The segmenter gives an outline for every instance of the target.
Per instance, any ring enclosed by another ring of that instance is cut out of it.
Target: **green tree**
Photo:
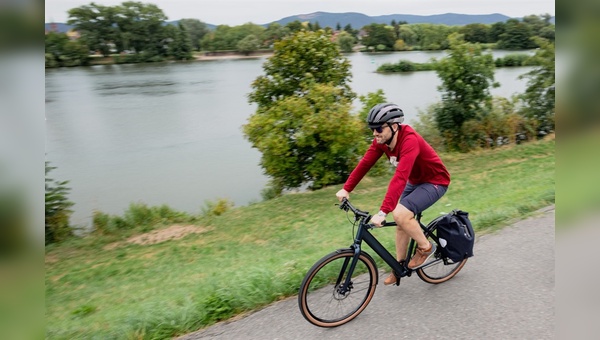
[[[350,115],[351,101],[344,96],[343,89],[331,85],[308,82],[303,89],[304,94],[287,96],[277,101],[267,109],[253,115],[244,127],[244,133],[251,143],[262,153],[261,164],[266,174],[272,177],[279,186],[276,190],[297,188],[308,183],[311,189],[317,189],[324,186],[344,182],[356,163],[358,155],[364,150],[365,146],[360,137],[364,125],[354,116]]]
[[[296,20],[292,22],[287,23],[285,27],[292,33],[294,33],[302,30],[306,28],[299,20]]]
[[[373,47],[379,50],[393,50],[394,45],[396,40],[395,34],[393,28],[389,27],[384,24],[379,24],[373,23],[364,27],[363,28],[368,36],[363,37],[362,42],[365,46],[369,47]],[[382,45],[383,47],[377,48],[377,45]]]
[[[480,111],[491,111],[492,103],[492,97],[490,93],[490,88],[499,86],[494,81],[494,59],[490,53],[483,54],[480,45],[467,43],[457,33],[449,36],[450,44],[449,56],[440,60],[435,60],[435,69],[442,83],[438,88],[442,95],[442,101],[440,106],[436,108],[435,117],[438,128],[444,137],[450,150],[468,150],[472,145],[472,141],[464,138],[462,131],[463,124],[467,121],[475,118]]]
[[[115,7],[116,16],[115,20],[120,33],[120,42],[116,43],[119,47],[118,50],[125,49],[134,50],[136,54],[143,53],[143,60],[147,61],[160,60],[160,56],[166,56],[168,52],[166,40],[168,36],[164,23],[167,18],[163,11],[154,4],[147,4],[139,2],[128,1],[123,3],[119,6]]]
[[[300,31],[295,34],[285,38],[274,45],[274,54],[262,65],[266,75],[258,76],[252,84],[253,91],[249,95],[249,102],[258,104],[258,113],[269,108],[282,98],[303,93],[303,84],[307,81],[324,84],[329,83],[342,90],[342,96],[351,99],[355,97],[349,85],[351,74],[349,61],[341,55],[338,45],[331,41],[331,36],[323,31],[314,32],[306,31]]]
[[[506,27],[506,23],[504,22],[498,22],[491,25],[489,33],[489,38],[491,42],[497,42],[501,40],[502,33],[503,34],[504,34]]]
[[[500,39],[498,42],[498,47],[505,49],[531,49],[536,47],[535,42],[531,39],[532,35],[532,31],[530,26],[525,23],[520,21],[516,19],[509,19],[506,23],[504,33],[500,34]]]
[[[458,32],[460,28],[458,27],[444,25],[426,24],[414,24],[409,26],[417,36],[417,46],[424,50],[437,50],[449,48],[449,42],[448,38],[450,34]]]
[[[69,219],[72,212],[69,208],[74,204],[66,198],[70,189],[67,187],[68,181],[57,181],[48,177],[48,173],[55,168],[50,166],[47,161],[45,164],[45,244],[49,244],[63,241],[73,235],[72,229],[69,223]]]
[[[111,53],[111,46],[115,41],[119,40],[119,34],[122,29],[117,26],[117,17],[116,8],[93,3],[68,10],[69,17],[67,23],[75,28],[81,35],[81,39],[90,49],[101,52],[106,57]]]
[[[209,50],[213,51],[222,50],[238,50],[238,44],[241,40],[250,35],[254,35],[255,38],[262,36],[265,30],[264,27],[250,23],[238,26],[218,25],[214,32],[206,35],[202,42],[203,46]]]
[[[264,46],[270,48],[277,41],[281,40],[286,36],[290,34],[290,30],[286,27],[285,27],[278,23],[271,23],[263,33],[262,38],[264,42]]]
[[[344,31],[350,34],[356,39],[358,38],[358,35],[359,31],[354,29],[353,29],[351,24],[347,24],[344,28]]]
[[[536,43],[541,46],[536,52],[533,57],[539,66],[520,77],[528,79],[526,91],[521,95],[525,105],[522,109],[523,115],[535,123],[537,132],[542,135],[544,135],[554,130],[555,126],[554,115],[555,117],[555,43],[538,38]]]
[[[337,42],[339,45],[342,52],[352,52],[355,43],[355,39],[352,35],[345,31],[341,31],[338,36],[337,38]]]
[[[237,46],[237,50],[240,52],[245,53],[243,54],[248,55],[253,52],[258,50],[260,46],[260,43],[258,39],[255,35],[251,34],[250,34],[238,42]]]
[[[361,125],[355,116],[350,115],[351,104],[355,95],[349,87],[350,65],[347,59],[343,58],[336,43],[331,41],[331,35],[321,30],[316,32],[300,31],[275,43],[273,56],[268,59],[262,67],[266,74],[258,77],[252,84],[253,91],[249,95],[249,102],[258,104],[257,109],[244,127],[244,135],[262,154],[261,165],[267,174],[272,177],[270,196],[274,196],[273,191],[279,192],[287,188],[296,188],[304,184],[309,184],[311,188],[317,188],[330,184],[343,182],[356,162],[357,151],[361,146],[360,131]]]
[[[173,32],[173,37],[169,43],[169,55],[173,57],[176,60],[188,60],[193,59],[192,50],[192,45],[187,31],[184,25],[180,22],[176,30],[175,28]]]
[[[84,66],[89,64],[89,48],[80,41],[76,40],[69,40],[66,34],[62,33],[50,32],[45,36],[45,52],[46,58],[45,63],[46,67],[78,66]]]
[[[459,29],[459,33],[463,34],[465,42],[478,43],[487,43],[494,42],[490,38],[490,33],[491,27],[488,25],[478,23],[474,23],[463,26]]]
[[[194,50],[199,51],[201,48],[201,41],[204,36],[210,31],[205,23],[197,19],[182,19],[178,22],[184,26],[189,36],[190,41]]]
[[[411,25],[401,25],[399,28],[399,40],[403,40],[405,44],[410,46],[414,46],[418,44],[418,37],[416,33],[412,30]]]

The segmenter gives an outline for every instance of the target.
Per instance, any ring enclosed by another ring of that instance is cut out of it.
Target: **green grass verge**
[[[335,249],[349,246],[353,239],[352,228],[343,212],[336,208],[334,195],[340,186],[334,186],[313,192],[287,195],[273,200],[233,209],[211,219],[206,232],[152,245],[137,245],[124,242],[124,237],[93,236],[47,247],[45,260],[46,314],[47,337],[53,339],[103,339],[118,338],[161,339],[183,334],[296,294],[303,276],[314,262]],[[554,202],[555,142],[550,140],[478,152],[441,156],[452,174],[452,183],[447,194],[425,213],[424,221],[428,221],[442,213],[458,208],[469,212],[475,228],[479,234],[495,229]],[[365,178],[351,195],[353,204],[365,210],[377,211],[390,178]],[[393,249],[393,228],[377,230],[376,234],[386,247]]]

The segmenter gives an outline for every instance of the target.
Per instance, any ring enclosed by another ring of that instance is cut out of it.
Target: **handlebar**
[[[343,210],[346,211],[351,211],[355,216],[364,218],[366,222],[370,221],[372,217],[368,212],[360,210],[352,205],[347,198],[343,198],[339,207]],[[382,225],[384,226],[396,226],[396,224],[393,220],[392,222],[386,222]],[[368,224],[368,227],[372,228],[376,227],[372,224]]]
[[[351,204],[347,198],[343,198],[339,208],[345,211],[351,211],[357,216],[364,217],[368,219],[369,221],[372,216],[368,213],[369,212],[359,210]]]

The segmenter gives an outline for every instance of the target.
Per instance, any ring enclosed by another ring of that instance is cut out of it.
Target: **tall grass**
[[[339,185],[312,192],[286,195],[264,202],[231,209],[198,223],[209,223],[204,234],[191,234],[184,238],[151,245],[128,244],[122,237],[97,235],[48,247],[46,251],[46,311],[47,337],[52,339],[117,338],[162,339],[183,334],[296,294],[303,276],[313,263],[332,250],[349,246],[353,241],[352,228],[343,212],[335,207],[335,194]],[[456,207],[469,212],[477,233],[488,232],[554,202],[554,140],[548,140],[466,154],[450,154],[441,156],[452,174],[452,182],[448,193],[437,203],[425,212],[424,222]],[[353,204],[365,210],[377,212],[390,178],[365,178],[351,195]],[[393,250],[393,227],[376,230],[376,236],[388,249]]]

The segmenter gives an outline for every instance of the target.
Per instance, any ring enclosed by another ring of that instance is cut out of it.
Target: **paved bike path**
[[[352,321],[336,328],[320,328],[308,323],[300,314],[295,297],[278,302],[239,320],[220,323],[200,331],[183,336],[178,340],[211,339],[243,340],[329,339],[410,338],[433,339],[554,339],[554,267],[554,206],[540,210],[535,216],[516,223],[492,234],[487,234],[477,238],[474,250],[475,254],[456,277],[445,283],[433,285],[421,281],[416,275],[402,279],[400,287],[382,285],[382,281],[386,274],[380,271],[380,281],[373,299],[364,311]]]

